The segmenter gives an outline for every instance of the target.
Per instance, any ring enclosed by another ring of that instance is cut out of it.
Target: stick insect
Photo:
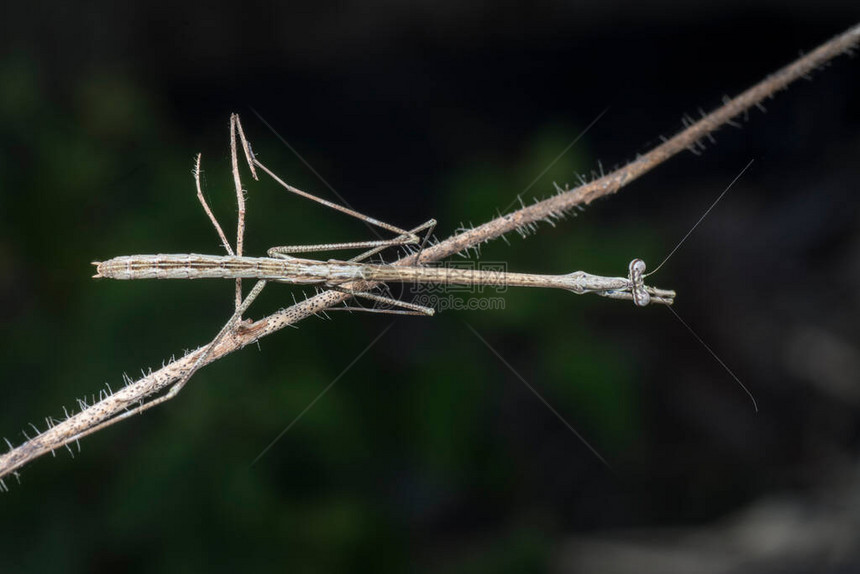
[[[671,305],[676,295],[674,291],[647,286],[644,281],[646,265],[640,258],[629,263],[627,277],[606,277],[578,271],[563,275],[547,275],[421,266],[421,252],[431,237],[436,221],[432,219],[410,230],[405,230],[295,188],[279,178],[255,157],[237,116],[233,114],[230,120],[231,161],[238,206],[237,241],[233,249],[202,193],[200,177],[201,156],[197,156],[194,172],[198,199],[223,243],[228,255],[169,254],[121,256],[101,262],[93,262],[97,271],[94,277],[126,280],[223,278],[236,280],[236,300],[234,313],[194,364],[166,394],[126,412],[123,416],[141,412],[176,396],[220,341],[238,327],[244,313],[268,282],[315,286],[348,294],[353,299],[364,298],[387,308],[346,307],[332,308],[385,313],[433,316],[434,309],[374,293],[372,290],[388,282],[444,284],[448,285],[559,288],[578,294],[593,293],[604,297],[632,301],[636,306],[643,307],[651,303]],[[289,191],[363,221],[368,225],[397,234],[394,238],[369,241],[271,247],[265,257],[249,257],[243,255],[245,205],[238,165],[238,145],[240,144],[253,179],[258,180],[257,169],[262,170]],[[391,247],[417,245],[419,250],[413,266],[365,262],[371,257]],[[350,249],[368,249],[359,255],[348,260],[330,259],[324,261],[297,257],[296,254]],[[242,296],[241,280],[254,278],[258,281],[246,296]]]

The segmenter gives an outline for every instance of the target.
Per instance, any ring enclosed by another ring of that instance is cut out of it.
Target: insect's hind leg
[[[329,288],[374,300],[393,306],[403,307],[408,310],[403,311],[387,309],[370,309],[362,307],[334,307],[329,310],[350,310],[380,313],[431,316],[436,313],[433,308],[404,302],[391,297],[387,297],[361,291],[354,291],[339,287],[335,285],[327,284]],[[416,265],[420,259],[421,253],[437,223],[435,219],[431,219],[408,232],[408,234],[413,235],[426,231],[420,245]],[[377,246],[347,261],[351,263],[361,262],[387,248],[389,246]]]
[[[176,395],[211,354],[216,346],[220,343],[227,334],[233,332],[242,319],[242,314],[246,311],[261,292],[267,283],[265,280],[259,280],[248,294],[236,309],[234,313],[222,328],[205,350],[179,382],[173,385],[170,390],[165,396],[167,400]]]
[[[326,284],[327,288],[357,297],[363,298],[394,307],[399,307],[403,310],[378,308],[350,307],[333,307],[328,310],[349,310],[380,313],[410,315],[432,316],[436,313],[433,308],[406,302],[393,298],[374,294],[365,291],[355,290],[335,285],[330,285]]]
[[[225,336],[234,331],[240,321],[242,315],[265,287],[267,281],[259,280],[240,305],[211,342],[207,345],[200,355],[178,381],[171,386],[167,393],[132,409],[124,411],[75,436],[73,440],[77,440],[122,420],[150,409],[175,397],[212,353],[217,345],[223,340]]]

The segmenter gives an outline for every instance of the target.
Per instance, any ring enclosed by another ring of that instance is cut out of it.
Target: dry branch
[[[799,78],[805,77],[837,56],[851,51],[860,41],[860,25],[856,25],[775,73],[687,127],[682,131],[656,148],[617,170],[574,189],[562,192],[552,197],[457,234],[425,250],[420,258],[422,263],[436,261],[477,246],[511,231],[529,229],[541,222],[559,218],[572,209],[613,193],[668,159],[686,149],[697,151],[700,140],[777,93]],[[74,442],[121,419],[125,410],[166,389],[182,378],[209,344],[183,357],[103,398],[98,402],[54,425],[0,457],[0,491],[4,488],[3,478],[37,457]],[[246,322],[235,334],[220,341],[201,364],[209,364],[270,334],[347,300],[349,295],[333,291],[326,291],[254,322]],[[411,265],[415,263],[415,254],[399,260],[395,265]]]

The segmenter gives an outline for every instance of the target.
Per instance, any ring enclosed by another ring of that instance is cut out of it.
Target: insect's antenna
[[[702,221],[707,217],[710,212],[721,200],[732,187],[736,183],[752,164],[754,159],[749,162],[716,199],[669,254],[664,259],[654,270],[643,276],[647,277],[657,272],[680,247],[687,239]]]
[[[746,385],[741,381],[704,341],[677,313],[671,306],[666,306],[681,323],[713,357],[735,380],[740,387],[746,392],[752,402],[756,413],[759,411],[756,399]]]
[[[681,246],[733,186],[749,168],[753,163],[755,159],[751,159],[746,165],[708,208],[680,241],[656,268],[651,272],[643,276],[643,278],[652,275],[658,271]],[[731,370],[703,340],[678,314],[671,306],[667,306],[677,319],[691,334],[731,376],[750,398],[756,413],[759,411],[756,399],[748,388]]]

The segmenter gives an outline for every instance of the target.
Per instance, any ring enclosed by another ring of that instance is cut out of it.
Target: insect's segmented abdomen
[[[291,271],[292,263],[268,258],[220,256],[193,254],[157,254],[155,255],[138,255],[117,257],[104,262],[95,262],[97,269],[96,277],[100,277],[124,280],[151,279],[192,279],[215,278],[236,278],[281,279]]]

